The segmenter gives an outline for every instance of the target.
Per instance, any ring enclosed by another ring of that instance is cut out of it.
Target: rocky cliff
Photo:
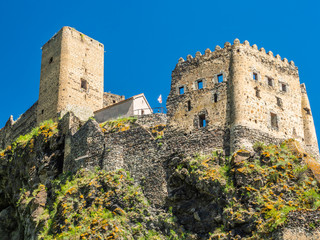
[[[99,125],[92,119],[84,124],[69,113],[57,123],[47,121],[26,135],[21,136],[0,153],[0,239],[294,239],[319,239],[320,215],[318,209],[320,205],[319,164],[311,157],[293,140],[289,140],[278,146],[256,143],[253,152],[241,150],[228,157],[223,151],[216,149],[204,129],[189,136],[167,129],[164,115],[147,116],[137,119],[133,118],[110,121]]]

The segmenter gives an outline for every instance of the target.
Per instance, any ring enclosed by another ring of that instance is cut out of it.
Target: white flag
[[[161,93],[160,95],[157,100],[158,100],[158,101],[161,105],[162,102],[162,98]]]

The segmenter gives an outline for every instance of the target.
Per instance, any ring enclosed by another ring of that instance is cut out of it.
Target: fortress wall
[[[103,108],[107,107],[108,106],[112,105],[121,101],[125,100],[125,96],[114,94],[106,92],[104,92],[103,97]]]
[[[21,135],[24,135],[31,131],[37,124],[37,120],[36,116],[37,110],[37,106],[38,102],[36,102],[23,114],[15,121],[13,121],[12,116],[10,117],[5,126],[1,129],[0,130],[0,149],[4,149],[6,146],[10,144],[17,138]]]
[[[228,121],[228,109],[227,98],[228,100],[227,82],[229,78],[229,63],[230,57],[229,48],[223,48],[211,53],[207,48],[205,55],[201,55],[198,51],[195,58],[192,58],[189,54],[185,63],[180,60],[172,74],[171,90],[167,100],[168,118],[168,124],[171,128],[189,131],[199,128],[199,115],[205,114],[208,125],[212,128],[221,127],[226,125]],[[197,89],[197,81],[202,79],[203,85],[203,89]],[[223,74],[223,82],[218,83],[217,75]],[[179,88],[184,87],[184,94],[179,94]]]
[[[266,54],[264,49],[258,50],[255,45],[251,47],[248,43],[244,44],[237,44],[233,45],[233,56],[236,60],[232,63],[232,67],[242,69],[242,72],[232,79],[233,85],[237,85],[232,90],[235,97],[234,111],[237,112],[237,117],[233,123],[233,128],[240,126],[246,127],[244,131],[238,136],[232,133],[233,142],[238,146],[249,146],[253,144],[252,140],[254,134],[258,134],[257,138],[263,135],[268,135],[274,137],[276,142],[280,139],[294,138],[302,142],[304,137],[302,117],[301,109],[299,107],[301,104],[301,94],[299,78],[297,68],[291,64],[286,60],[281,60],[280,56],[273,57],[272,53]],[[271,113],[276,115],[277,123],[277,127],[271,125]],[[286,91],[282,91],[282,84],[286,84]],[[257,80],[253,79],[253,73],[257,74]],[[272,82],[272,86],[269,86],[268,77]],[[248,128],[256,131],[248,132]]]

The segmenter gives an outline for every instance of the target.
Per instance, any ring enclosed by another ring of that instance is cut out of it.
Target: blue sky
[[[52,1],[21,1],[0,1],[0,21],[1,25],[0,38],[1,95],[0,128],[4,125],[11,114],[16,119],[32,105],[38,98],[41,56],[41,46],[47,41],[63,26],[70,26],[103,43],[105,47],[105,90],[128,97],[144,92],[152,107],[158,107],[157,98],[161,93],[165,101],[170,89],[171,73],[180,57],[185,57],[189,54],[194,56],[197,50],[203,52],[207,48],[213,50],[216,45],[222,46],[227,41],[232,42],[237,37],[242,42],[246,40],[265,49],[293,61],[299,68],[300,80],[306,84],[316,127],[320,136],[319,74],[320,50],[318,43],[320,36],[320,1],[273,1],[201,1],[175,0],[149,1],[113,1],[109,0],[101,1],[62,1],[58,0]]]

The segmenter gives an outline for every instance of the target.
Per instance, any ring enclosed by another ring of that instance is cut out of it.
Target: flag
[[[160,95],[157,100],[158,100],[159,103],[162,104],[162,98],[161,93]]]

